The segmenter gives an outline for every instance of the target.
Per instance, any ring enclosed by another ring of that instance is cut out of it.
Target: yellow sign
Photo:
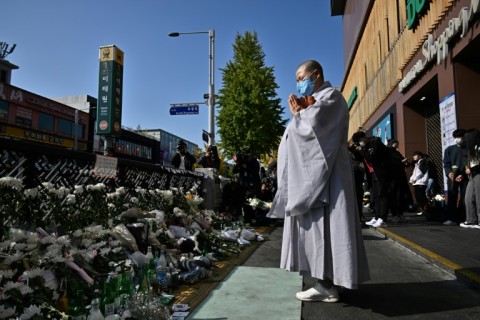
[[[114,45],[109,45],[111,46],[106,46],[100,47],[100,53],[99,60],[103,62],[104,61],[114,61],[120,64],[121,65],[123,65],[124,55],[123,51],[118,48]]]

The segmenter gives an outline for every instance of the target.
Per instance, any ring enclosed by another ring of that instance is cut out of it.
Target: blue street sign
[[[199,106],[197,105],[178,105],[174,106],[171,106],[170,109],[170,115],[188,115],[199,114]]]

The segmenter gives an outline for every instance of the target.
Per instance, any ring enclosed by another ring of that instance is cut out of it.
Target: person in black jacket
[[[355,138],[354,142],[364,146],[364,161],[366,166],[373,168],[372,179],[372,194],[374,206],[375,217],[365,224],[375,227],[385,227],[387,226],[386,222],[389,208],[389,185],[391,177],[391,172],[390,168],[392,163],[387,146],[383,144],[380,138],[368,136],[368,138],[364,132],[359,131]]]
[[[218,170],[220,167],[220,161],[217,148],[215,145],[210,145],[205,153],[198,161],[199,164],[204,168],[214,168]]]
[[[405,169],[408,164],[408,159],[403,156],[398,150],[399,142],[394,139],[390,139],[387,145],[391,160],[392,165],[391,168],[391,178],[389,188],[389,207],[393,217],[392,220],[394,223],[401,222],[405,222],[405,218],[403,215],[404,211],[408,210],[408,206],[413,206],[413,200],[408,183],[408,178]]]
[[[467,151],[463,145],[463,137],[465,133],[465,129],[457,129],[451,133],[456,143],[446,148],[444,152],[443,162],[445,175],[447,176],[447,188],[448,192],[447,205],[447,220],[442,224],[447,225],[456,225],[460,222],[465,220],[465,210],[464,199],[466,187],[468,179],[465,170],[465,166],[467,159]]]
[[[173,158],[172,158],[171,162],[174,167],[178,169],[193,170],[193,166],[196,162],[196,158],[191,154],[188,151],[186,142],[182,140],[180,140],[177,145],[176,148],[176,152],[177,152]]]

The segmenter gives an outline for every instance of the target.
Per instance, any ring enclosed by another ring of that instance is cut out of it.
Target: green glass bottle
[[[101,309],[104,316],[113,315],[115,312],[115,285],[112,279],[112,277],[110,273],[109,274],[106,281],[104,285],[103,295],[101,303]],[[103,311],[102,309],[103,306]]]
[[[77,291],[73,293],[69,300],[68,310],[68,314],[72,317],[73,320],[85,320],[86,318],[86,313],[84,299],[83,291],[81,290],[77,290]]]

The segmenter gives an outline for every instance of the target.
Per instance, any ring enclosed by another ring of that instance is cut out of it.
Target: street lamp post
[[[209,34],[209,90],[208,99],[209,121],[209,144],[214,146],[215,142],[215,102],[214,79],[214,64],[215,56],[214,58],[215,49],[214,51],[215,39],[215,30],[208,30],[210,31],[188,32],[173,32],[168,35],[171,37],[177,37],[181,35],[188,34]]]

